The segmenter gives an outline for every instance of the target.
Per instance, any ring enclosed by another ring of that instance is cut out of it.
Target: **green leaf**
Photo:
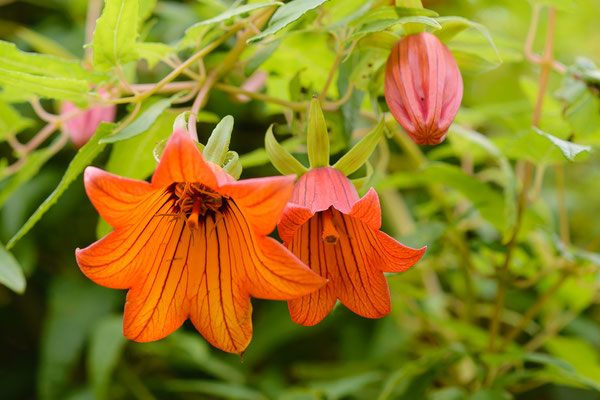
[[[160,385],[164,390],[172,392],[195,393],[209,395],[213,397],[236,400],[267,400],[266,396],[256,390],[238,384],[217,382],[209,380],[199,380],[188,379],[184,380],[166,380]]]
[[[43,97],[58,99],[69,100],[79,105],[85,104],[86,98],[90,89],[89,85],[86,81],[74,79],[43,76],[8,70],[0,67],[0,84],[15,88],[29,93],[39,95]]]
[[[393,26],[400,24],[420,24],[431,27],[435,29],[441,29],[441,25],[433,18],[425,16],[409,16],[396,19],[380,19],[368,22],[361,26],[348,40],[349,41],[355,40],[366,35],[366,34],[384,31]]]
[[[53,206],[68,187],[82,172],[84,168],[90,164],[97,155],[101,153],[105,146],[100,143],[101,139],[111,134],[115,124],[102,122],[93,137],[80,149],[70,163],[66,171],[55,190],[50,194],[13,237],[8,241],[7,248],[9,249],[33,227],[49,209]]]
[[[34,121],[31,119],[20,115],[10,104],[0,101],[0,141],[4,140],[8,137],[10,137],[34,125]]]
[[[501,61],[500,55],[492,37],[488,29],[483,25],[460,16],[448,16],[437,18],[437,22],[441,25],[441,29],[433,33],[443,42],[447,42],[462,31],[468,28],[474,28],[482,34],[493,48],[497,56],[499,61]]]
[[[23,184],[30,180],[33,176],[37,174],[41,168],[57,151],[52,146],[61,139],[57,138],[50,146],[35,151],[30,154],[25,161],[24,165],[22,165],[18,172],[11,176],[9,180],[3,182],[2,189],[0,193],[0,207],[4,204],[7,199]],[[2,175],[2,171],[0,169],[0,179],[4,178]]]
[[[367,91],[374,75],[386,62],[389,52],[381,49],[370,49],[368,50],[361,50],[357,53],[359,58],[355,63],[350,74],[350,81],[354,83],[355,87],[360,90]]]
[[[453,146],[457,137],[465,139],[483,149],[496,159],[504,176],[504,181],[503,183],[504,191],[506,226],[505,234],[509,233],[516,222],[516,191],[517,193],[516,179],[513,168],[507,158],[503,154],[500,148],[484,135],[476,131],[467,129],[453,123],[450,129],[452,133],[450,137]],[[463,153],[466,154],[469,149],[465,149]]]
[[[157,119],[166,109],[170,107],[173,102],[183,96],[185,92],[179,92],[169,98],[164,98],[155,102],[138,116],[133,122],[114,135],[105,138],[100,141],[100,143],[113,143],[132,138],[145,132],[154,124]]]
[[[402,18],[416,16],[435,17],[439,16],[437,12],[423,8],[400,7],[390,6],[385,6],[381,7],[378,7],[366,13],[360,18],[353,21],[350,25],[353,26],[359,26],[380,20],[398,20]]]
[[[225,161],[229,147],[234,121],[233,116],[227,115],[218,123],[210,135],[202,154],[205,159],[221,167]]]
[[[168,58],[168,56],[174,53],[175,51],[171,46],[161,43],[142,42],[144,43],[136,43],[136,50],[140,58],[146,60],[150,69],[153,69],[160,60]]]
[[[139,0],[106,0],[103,12],[97,22],[92,45],[93,51],[93,64],[96,69],[102,71],[107,71],[113,67],[124,64],[127,62],[137,60],[138,56],[136,49],[136,41],[138,34],[138,28]]]
[[[155,170],[157,163],[153,155],[153,151],[157,144],[171,135],[173,122],[175,118],[174,113],[168,112],[160,116],[145,134],[114,143],[112,148],[110,157],[106,165],[106,170],[113,174],[134,179],[145,179]]]
[[[111,375],[120,358],[126,339],[123,334],[123,318],[120,314],[116,316],[108,316],[98,322],[95,326],[90,340],[89,351],[87,359],[87,370],[89,379],[90,379],[97,399],[106,399]]]
[[[268,129],[265,136],[265,148],[268,158],[277,170],[284,175],[294,174],[300,176],[307,172],[309,170],[305,167],[288,152],[288,150],[278,143],[273,134],[273,124]]]
[[[384,181],[380,182],[380,187],[394,186],[399,188],[406,187],[410,187],[424,183],[429,184],[437,183],[446,185],[462,193],[479,211],[484,219],[488,221],[500,232],[504,232],[506,228],[506,219],[503,212],[498,212],[505,209],[504,198],[501,194],[493,189],[489,185],[466,173],[456,166],[439,162],[429,163],[424,169],[417,172],[405,173],[398,173],[391,175]]]
[[[29,75],[42,76],[58,78],[67,78],[73,80],[85,81],[89,83],[99,83],[106,79],[105,75],[95,72],[89,71],[81,65],[80,61],[74,60],[69,60],[53,56],[24,52],[18,49],[14,43],[0,41],[0,69],[11,72],[19,72]]]
[[[280,43],[279,39],[271,42],[265,46],[253,55],[246,63],[244,69],[244,73],[248,76],[252,75],[278,48]]]
[[[307,12],[320,6],[328,0],[293,0],[280,7],[273,15],[269,22],[269,24],[267,28],[259,34],[251,38],[246,41],[249,43],[258,41],[270,35],[278,32],[293,22],[299,19]]]
[[[580,145],[567,141],[558,138],[554,136],[542,131],[536,127],[532,127],[537,134],[546,138],[559,149],[566,159],[570,161],[574,161],[576,156],[581,153],[591,151],[591,147],[584,145]]]
[[[86,339],[93,329],[96,322],[114,306],[121,293],[101,287],[83,279],[75,280],[60,277],[52,278],[48,290],[47,311],[41,336],[38,378],[37,382],[38,398],[42,400],[60,400],[65,399],[70,386],[70,377],[78,362]]]
[[[346,377],[336,380],[328,382],[315,382],[311,384],[311,387],[325,394],[327,399],[335,400],[346,397],[368,385],[382,380],[382,374],[379,372],[367,372],[365,373]]]
[[[375,128],[364,137],[333,165],[333,167],[341,171],[344,175],[348,176],[360,168],[370,157],[375,148],[383,136],[385,122],[382,117]]]
[[[4,245],[0,242],[0,283],[17,293],[23,293],[25,289],[26,283],[25,277],[22,268],[12,254],[5,249]]]
[[[274,6],[280,6],[284,4],[284,3],[276,1],[274,2],[267,2],[253,3],[240,6],[235,8],[231,8],[216,16],[212,18],[199,22],[191,27],[191,29],[197,26],[201,26],[214,24],[225,21],[237,16],[248,13],[255,10],[267,7]]]
[[[468,398],[468,400],[508,400],[512,398],[507,395],[502,391],[497,389],[484,389],[475,393]]]
[[[311,101],[308,119],[307,140],[307,149],[311,168],[316,168],[328,166],[329,162],[330,148],[328,131],[326,121],[318,99],[315,95]]]

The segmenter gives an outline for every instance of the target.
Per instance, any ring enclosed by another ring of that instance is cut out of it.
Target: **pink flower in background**
[[[114,122],[116,113],[116,105],[111,105],[107,106],[94,106],[87,109],[82,113],[70,119],[64,123],[63,128],[69,135],[75,147],[79,148],[86,144],[96,131],[101,122]],[[65,114],[79,108],[70,101],[64,101],[61,106],[61,114]],[[106,93],[102,88],[99,92],[101,96]]]

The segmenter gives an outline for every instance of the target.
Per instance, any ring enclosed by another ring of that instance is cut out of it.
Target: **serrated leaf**
[[[218,15],[214,17],[200,22],[196,24],[191,27],[215,24],[221,22],[225,21],[231,18],[259,9],[272,6],[280,6],[284,4],[284,3],[276,1],[274,2],[269,2],[253,3],[240,6],[235,8],[231,8]]]
[[[542,136],[546,138],[559,149],[566,159],[570,161],[574,161],[576,156],[581,153],[586,152],[591,152],[591,146],[581,145],[577,144],[567,141],[561,139],[542,131],[536,127],[533,127],[533,129],[537,134]]]
[[[469,28],[473,28],[480,32],[486,39],[492,47],[498,57],[498,60],[501,61],[501,58],[497,48],[489,31],[484,25],[478,23],[459,16],[448,16],[437,18],[437,22],[441,25],[441,29],[433,33],[443,42],[451,40],[456,35],[465,29]]]
[[[278,32],[293,22],[302,17],[305,13],[318,7],[329,0],[293,0],[280,7],[273,15],[269,22],[269,24],[267,28],[259,34],[247,40],[247,42],[250,43],[258,41],[270,35]]]
[[[8,250],[33,227],[49,209],[53,206],[68,187],[82,172],[105,147],[100,141],[105,137],[111,134],[115,124],[102,122],[94,135],[77,153],[71,161],[58,185],[54,190],[44,201],[19,230],[8,242],[7,246]]]
[[[93,51],[93,63],[95,68],[101,71],[106,71],[118,65],[122,65],[127,62],[136,60],[138,56],[136,49],[136,41],[138,34],[138,28],[139,0],[106,0],[102,14],[97,21],[92,45]]]
[[[114,135],[102,139],[100,143],[113,143],[132,138],[145,132],[154,124],[156,120],[166,109],[170,107],[173,102],[184,95],[184,92],[179,92],[169,98],[165,98],[155,102],[143,112],[130,124]]]
[[[435,29],[441,29],[441,25],[433,18],[425,16],[410,16],[394,19],[380,19],[368,22],[361,26],[348,40],[349,41],[355,40],[368,34],[378,32],[384,31],[389,28],[396,25],[413,24],[420,24],[431,27]]]
[[[17,293],[23,293],[25,289],[26,283],[25,277],[22,268],[12,254],[5,249],[4,245],[0,242],[0,283]]]
[[[341,171],[344,175],[348,176],[360,168],[369,158],[382,137],[384,131],[385,123],[384,119],[382,118],[371,132],[370,132],[364,137],[333,165],[333,167]]]
[[[0,69],[15,72],[20,72],[26,74],[59,78],[66,78],[74,80],[81,80],[90,83],[99,83],[106,79],[105,75],[95,72],[89,71],[81,65],[79,61],[69,59],[69,60],[53,56],[34,53],[24,52],[18,49],[14,43],[0,41]]]
[[[0,141],[4,140],[8,137],[13,136],[21,131],[30,127],[34,124],[33,120],[21,115],[9,104],[0,101]]]
[[[278,171],[284,175],[294,174],[300,176],[307,172],[309,170],[305,167],[288,152],[288,150],[278,143],[273,134],[273,124],[268,129],[265,136],[265,149],[267,157]]]
[[[89,91],[89,85],[86,81],[67,78],[52,77],[35,75],[21,72],[7,70],[0,67],[0,84],[19,89],[28,93],[39,95],[43,97],[58,99],[69,100],[78,105],[84,105]]]
[[[174,53],[175,51],[173,48],[163,43],[158,43],[144,42],[142,43],[136,43],[137,52],[140,58],[146,60],[150,69],[153,69],[160,60],[168,58],[168,56]]]
[[[437,17],[438,13],[434,11],[423,8],[398,7],[392,6],[384,6],[382,7],[378,7],[368,12],[358,19],[349,24],[352,26],[359,26],[374,21],[387,19],[396,20],[406,17],[418,16],[433,17]]]

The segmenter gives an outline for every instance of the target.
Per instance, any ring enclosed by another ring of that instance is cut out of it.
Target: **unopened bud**
[[[108,106],[93,106],[65,122],[63,128],[69,135],[71,140],[75,147],[79,148],[86,144],[95,133],[101,122],[114,122],[116,113],[116,105],[110,105]],[[61,106],[61,114],[65,114],[77,109],[76,105],[68,101],[64,101]],[[99,93],[102,95],[104,91],[100,90]]]
[[[463,84],[461,74],[456,62],[448,48],[435,36],[430,33],[424,32],[417,34],[405,36],[395,44],[387,61],[385,81],[385,96],[387,105],[395,118],[408,134],[417,144],[428,145],[438,144],[443,141],[449,128],[455,117],[461,103],[463,91]]]

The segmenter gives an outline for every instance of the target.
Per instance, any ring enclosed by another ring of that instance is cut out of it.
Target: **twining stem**
[[[309,103],[305,101],[301,102],[283,100],[283,99],[276,98],[260,93],[248,91],[238,87],[229,84],[218,82],[213,85],[214,89],[229,93],[236,94],[242,94],[248,97],[261,101],[277,104],[295,111],[305,111]]]
[[[494,313],[490,323],[490,333],[488,343],[488,349],[491,353],[495,351],[495,341],[498,334],[500,322],[505,303],[507,287],[509,276],[509,269],[520,229],[527,200],[527,193],[529,189],[532,173],[532,167],[531,163],[526,163],[524,167],[523,180],[521,189],[518,200],[517,211],[517,218],[516,223],[508,243],[504,262],[498,272],[498,290],[495,301]],[[532,121],[532,126],[538,126],[540,121],[543,101],[553,63],[553,50],[555,23],[555,8],[551,7],[549,13],[549,20],[545,46],[543,55],[540,61],[541,69],[540,73],[538,94]],[[534,15],[527,38],[525,49],[526,53],[532,54],[531,47],[537,26],[538,16],[540,10],[537,4],[534,9]],[[513,329],[512,338],[516,337],[522,329],[522,327],[517,330]],[[536,315],[539,310],[534,309],[532,317]],[[502,347],[508,342],[505,338]],[[492,379],[494,374],[490,374],[489,378]],[[531,311],[531,309],[526,312],[527,316]]]
[[[319,96],[319,101],[322,103],[325,99],[329,88],[337,71],[342,59],[344,55],[340,48],[338,48],[337,54],[333,64],[330,70],[326,81],[323,87]]]
[[[211,89],[217,81],[234,67],[239,58],[247,47],[247,40],[256,35],[255,29],[261,29],[267,22],[275,10],[272,6],[258,13],[250,19],[250,25],[238,35],[237,41],[233,48],[229,51],[218,67],[209,74],[199,91],[197,96],[192,106],[191,113],[188,122],[188,132],[193,139],[198,140],[196,129],[197,112],[206,104]]]
[[[237,32],[237,31],[243,27],[240,24],[238,28],[233,28],[218,39],[197,52],[181,64],[160,81],[158,83],[151,85],[152,87],[146,91],[133,96],[109,100],[110,103],[120,104],[141,101],[158,92],[166,85],[175,79],[191,65],[208,54],[219,46]]]

